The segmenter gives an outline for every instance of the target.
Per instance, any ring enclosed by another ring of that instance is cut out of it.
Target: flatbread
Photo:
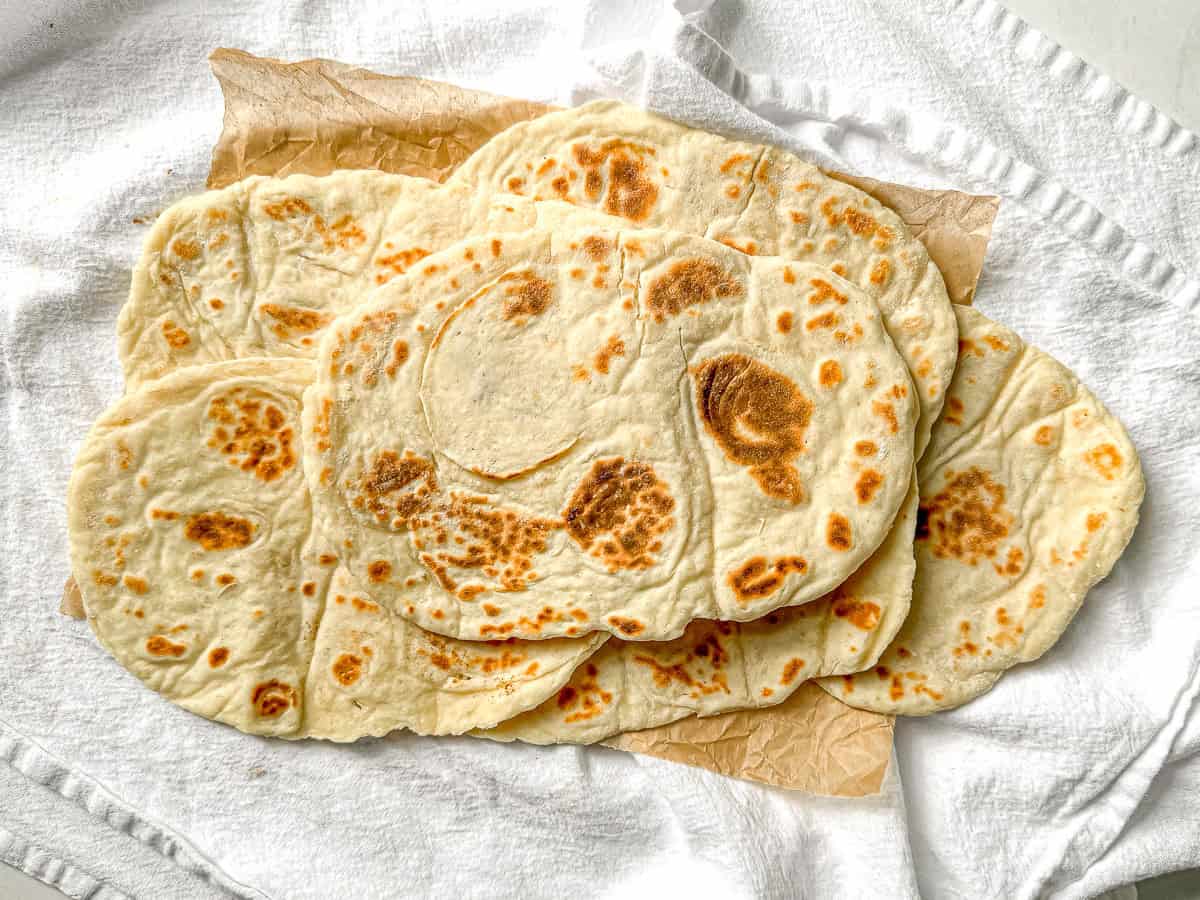
[[[912,612],[874,671],[818,682],[849,705],[884,713],[919,715],[956,707],[988,691],[1010,667],[1041,657],[1066,629],[1091,587],[1108,574],[1133,534],[1145,488],[1138,456],[1123,426],[1066,367],[972,308],[956,306],[961,344],[960,358],[944,410],[919,469],[921,500],[916,543],[917,565]]]
[[[301,395],[312,379],[312,364],[303,361],[258,359],[185,368],[125,396],[98,419],[79,452],[67,499],[72,564],[92,629],[113,656],[152,689],[193,712],[256,734],[350,740],[403,727],[426,733],[456,733],[493,724],[553,696],[580,662],[603,642],[601,635],[575,640],[470,644],[428,635],[386,611],[343,570],[329,583],[338,559],[315,530],[298,446]]]
[[[185,365],[259,356],[311,358],[324,328],[335,316],[355,306],[370,289],[407,270],[425,256],[471,233],[525,229],[534,223],[531,202],[505,197],[492,204],[476,205],[465,188],[445,188],[425,179],[366,170],[335,172],[326,176],[293,175],[283,179],[255,177],[175,203],[160,216],[146,238],[118,324],[119,351],[127,383],[131,388]]]
[[[739,709],[768,707],[785,701],[806,681],[818,676],[858,672],[873,665],[905,620],[911,599],[914,572],[913,539],[917,508],[917,489],[914,481],[889,536],[864,565],[830,595],[807,605],[785,607],[749,623],[694,620],[680,638],[665,642],[626,642],[613,637],[601,650],[584,662],[554,698],[489,730],[478,732],[478,736],[501,741],[519,740],[536,744],[598,742],[615,734],[660,726],[692,715],[711,716]]]
[[[377,299],[331,325],[320,347],[316,381],[305,399],[305,463],[319,519],[349,570],[369,581],[377,600],[429,631],[462,638],[573,636],[599,629],[638,641],[676,638],[693,618],[745,621],[828,594],[864,563],[889,531],[909,484],[916,409],[911,382],[870,297],[822,267],[743,255],[715,242],[671,232],[587,230],[526,233],[466,240],[381,288]]]
[[[893,341],[914,374],[921,406],[916,445],[919,456],[927,442],[930,428],[940,411],[955,364],[956,338],[954,317],[941,274],[901,217],[860,190],[829,177],[813,165],[779,148],[741,142],[687,127],[621,102],[602,100],[511,126],[469,157],[446,183],[471,188],[479,215],[504,194],[572,203],[626,219],[639,227],[666,228],[716,239],[747,253],[799,259],[836,269],[878,301]]]

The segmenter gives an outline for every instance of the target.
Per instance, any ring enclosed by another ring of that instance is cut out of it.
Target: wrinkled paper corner
[[[757,710],[741,710],[706,718],[690,718],[657,728],[623,734],[603,742],[605,746],[636,752],[705,768],[723,775],[811,793],[847,797],[866,797],[879,793],[892,747],[893,719],[847,706],[812,683],[805,683],[789,698],[778,706]]]
[[[547,113],[552,107],[419,78],[386,76],[338,62],[319,59],[290,63],[219,48],[209,58],[225,99],[224,128],[213,152],[208,187],[219,188],[251,175],[326,174],[338,168],[370,168],[442,181],[475,150],[508,126]],[[707,718],[688,718],[666,726],[617,736],[604,743],[608,746],[701,767],[727,776],[824,795],[860,797],[878,794],[892,753],[893,718],[850,708],[811,683],[803,685],[784,703],[765,709],[737,711]],[[999,198],[919,189],[834,173],[897,211],[921,238],[944,275],[952,301],[970,303],[981,271]],[[79,588],[69,580],[60,609],[64,614],[83,617]]]

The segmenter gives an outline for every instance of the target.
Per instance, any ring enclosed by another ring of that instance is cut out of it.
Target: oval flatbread
[[[306,466],[320,521],[352,573],[368,579],[376,599],[428,630],[466,639],[571,636],[601,629],[637,641],[675,638],[694,617],[747,622],[779,607],[816,600],[843,582],[882,543],[908,489],[917,408],[908,374],[870,297],[822,267],[743,255],[713,241],[667,232],[585,229],[478,238],[428,258],[416,271],[383,287],[376,301],[332,324],[322,343],[315,382],[305,399]]]
[[[942,278],[920,241],[896,214],[856,188],[833,179],[809,163],[778,148],[745,143],[687,127],[621,102],[602,100],[513,125],[478,150],[454,174],[447,184],[471,188],[479,216],[505,194],[540,200],[559,200],[619,217],[639,227],[664,228],[709,237],[749,254],[779,256],[821,264],[838,272],[875,298],[884,314],[887,330],[913,373],[921,406],[916,445],[922,453],[954,369],[956,344],[955,320]]]
[[[72,564],[91,626],[106,649],[145,684],[188,710],[256,734],[350,740],[403,727],[426,733],[455,733],[494,724],[555,694],[581,660],[603,643],[601,634],[578,640],[468,644],[425,633],[385,610],[344,570],[327,590],[339,559],[316,532],[298,444],[301,396],[313,377],[311,362],[262,359],[184,368],[124,397],[98,419],[81,447],[69,489],[68,509]]]
[[[260,356],[312,358],[322,331],[334,317],[358,304],[368,291],[415,266],[422,258],[472,233],[525,229],[535,222],[531,202],[506,197],[480,208],[463,188],[447,188],[425,179],[366,170],[337,172],[324,176],[293,175],[283,179],[255,177],[175,203],[159,217],[146,238],[118,324],[119,354],[130,389],[184,365]]]
[[[1106,576],[1130,540],[1145,490],[1138,456],[1123,426],[1066,367],[973,309],[959,306],[960,358],[944,410],[919,468],[920,502],[916,544],[917,566],[911,613],[873,671],[818,682],[849,705],[885,713],[919,715],[959,706],[989,690],[1007,669],[1038,658],[1055,643],[1071,621],[1092,586]]]

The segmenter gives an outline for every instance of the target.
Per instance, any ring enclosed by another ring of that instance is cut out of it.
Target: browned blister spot
[[[958,356],[962,357],[969,354],[973,354],[979,357],[984,357],[984,351],[980,346],[970,339],[963,338],[958,341]]]
[[[984,342],[995,351],[1000,352],[1006,351],[1009,349],[1009,345],[1001,339],[992,335],[988,335],[983,338]]]
[[[448,573],[449,568],[473,570],[488,575],[491,570],[501,592],[523,591],[537,576],[533,569],[533,557],[546,551],[550,533],[564,525],[561,520],[536,517],[492,505],[485,497],[455,494],[436,507],[448,531],[464,537],[465,546],[458,552],[443,550],[423,554],[421,558],[448,591],[454,593],[459,586]]]
[[[432,664],[455,680],[472,677],[476,672],[489,675],[523,666],[529,659],[515,638],[488,641],[484,644],[453,643],[437,635],[428,634],[423,637],[430,645],[429,649],[417,649],[419,654],[428,658]],[[524,674],[532,675],[537,671],[538,665],[534,663],[525,668]]]
[[[1049,446],[1053,440],[1053,428],[1049,425],[1038,427],[1033,441],[1041,446]]]
[[[819,372],[819,382],[823,387],[832,388],[843,381],[843,373],[840,364],[835,360],[827,360],[820,365]]]
[[[752,240],[747,240],[740,244],[736,239],[730,236],[719,236],[714,238],[718,242],[747,255],[755,255],[757,251],[757,244]]]
[[[796,280],[793,270],[789,267],[785,266],[783,269],[783,281],[788,284],[794,284]]]
[[[582,247],[586,255],[594,262],[604,262],[615,250],[615,243],[610,239],[597,235],[592,235],[583,239]]]
[[[890,278],[891,270],[891,263],[885,258],[880,258],[872,268],[869,275],[869,279],[871,283],[881,287],[885,285]]]
[[[657,322],[663,322],[668,315],[676,315],[690,307],[710,302],[715,299],[742,295],[745,291],[740,281],[712,260],[701,258],[689,258],[673,262],[666,272],[651,281],[647,293],[647,307]]]
[[[733,169],[750,160],[749,155],[738,153],[734,153],[720,165],[719,170],[721,174],[729,174]]]
[[[785,310],[778,315],[777,320],[777,327],[780,332],[784,334],[790,333],[793,326],[793,312]]]
[[[877,451],[877,446],[874,442],[867,440],[862,440],[855,443],[855,451],[858,456],[867,457],[874,455]]]
[[[1003,539],[1007,537],[1013,524],[1013,517],[1005,507],[1006,490],[1003,485],[993,480],[990,474],[978,467],[973,467],[966,472],[956,473],[946,470],[945,487],[936,495],[922,501],[918,511],[916,540],[931,540],[931,552],[938,558],[956,559],[973,566],[981,559],[995,556]]]
[[[406,362],[409,357],[409,347],[405,340],[394,340],[392,357],[387,366],[385,371],[389,378],[394,378],[397,371]]]
[[[829,281],[822,279],[814,278],[809,282],[813,290],[808,299],[810,305],[818,306],[831,301],[839,305],[845,305],[848,301],[847,295],[837,291]]]
[[[780,678],[780,684],[783,686],[789,686],[803,669],[805,665],[805,661],[800,658],[792,658],[785,666]]]
[[[607,213],[637,222],[644,221],[650,214],[658,199],[659,189],[651,175],[651,169],[644,158],[655,155],[655,150],[651,147],[614,138],[606,141],[597,148],[590,148],[581,143],[571,147],[575,162],[585,171],[585,192],[590,200],[600,200],[604,181],[602,170],[607,162],[607,190],[604,197],[604,209]]]
[[[172,244],[172,249],[175,254],[182,259],[192,261],[198,258],[201,253],[201,247],[198,243],[180,238],[177,238]]]
[[[962,424],[962,417],[965,407],[962,401],[957,397],[952,396],[947,399],[946,407],[942,417],[945,424],[958,425]]]
[[[726,354],[706,361],[690,370],[696,386],[696,407],[706,430],[731,461],[746,466],[762,491],[768,495],[795,504],[803,499],[804,491],[799,473],[791,463],[804,449],[804,435],[812,415],[813,406],[792,380],[762,363],[741,354]]]
[[[208,655],[208,662],[211,668],[217,668],[225,664],[229,657],[230,653],[229,649],[224,647],[217,647],[210,651]]]
[[[1040,609],[1045,605],[1046,597],[1045,585],[1038,585],[1031,591],[1029,605],[1029,609]]]
[[[600,687],[597,677],[599,672],[594,664],[589,663],[576,671],[568,685],[561,689],[556,698],[556,706],[566,714],[563,720],[567,724],[591,719],[603,713],[605,707],[612,702],[612,694]]]
[[[183,656],[187,649],[185,645],[174,643],[164,636],[156,634],[147,639],[145,646],[148,653],[158,657],[171,657],[178,658]]]
[[[315,582],[310,581],[303,584],[301,588],[302,593],[306,596],[311,597],[315,595],[316,586]]]
[[[873,245],[876,249],[884,250],[889,247],[894,237],[893,230],[880,224],[875,218],[847,204],[841,211],[836,208],[841,201],[838,197],[829,197],[821,204],[821,211],[830,227],[844,225],[854,236],[865,240],[874,238]]]
[[[999,574],[1004,575],[1008,575],[1014,577],[1020,574],[1024,569],[1024,556],[1023,551],[1016,547],[1010,547],[1007,553],[1007,560],[1002,564],[994,564],[995,571]]]
[[[681,655],[675,655],[672,659],[666,660],[646,654],[636,655],[632,661],[650,669],[657,688],[664,690],[676,683],[689,690],[689,696],[694,698],[719,692],[730,693],[727,679],[722,669],[729,660],[729,655],[716,631],[710,630],[713,623],[698,623],[693,624],[676,644],[695,637],[695,642]]]
[[[310,215],[313,211],[311,206],[301,198],[291,197],[272,203],[264,204],[264,210],[269,217],[278,221],[301,215]]]
[[[872,402],[872,409],[873,413],[882,418],[887,425],[890,433],[895,434],[899,432],[899,422],[894,408],[890,402],[878,401]]]
[[[273,303],[263,303],[258,308],[275,322],[270,329],[281,340],[288,340],[295,336],[310,334],[322,328],[331,321],[332,316],[312,309]]]
[[[136,594],[142,595],[148,592],[149,588],[148,582],[142,578],[126,574],[123,578],[123,584],[132,592]]]
[[[832,549],[842,552],[848,551],[853,546],[851,524],[845,516],[837,513],[830,513],[827,522],[826,537],[827,543]]]
[[[547,281],[536,276],[532,271],[527,271],[505,273],[499,280],[504,286],[503,318],[510,321],[516,320],[517,324],[523,324],[527,317],[539,315],[549,307],[553,296],[553,286]]]
[[[881,610],[878,604],[843,595],[839,593],[833,605],[834,616],[846,619],[861,630],[872,630],[878,623],[881,616]]]
[[[377,583],[386,581],[390,577],[392,569],[391,563],[385,560],[377,560],[367,565],[368,576],[371,581]]]
[[[1104,478],[1110,481],[1114,480],[1123,463],[1123,459],[1116,446],[1110,443],[1105,443],[1092,448],[1084,454],[1084,460]]]
[[[432,461],[408,452],[402,458],[393,451],[383,451],[377,456],[372,468],[359,480],[359,493],[352,499],[352,504],[373,514],[379,522],[391,524],[398,529],[409,529],[414,519],[432,510],[433,495],[439,488]]]
[[[297,457],[293,445],[293,430],[288,424],[287,418],[271,396],[258,390],[238,387],[214,399],[209,403],[208,418],[214,423],[206,445],[228,457],[231,464],[269,483],[297,464]]]
[[[216,581],[220,586],[227,586],[236,583],[236,577],[228,573],[224,573],[217,576]]]
[[[872,500],[884,482],[883,474],[873,469],[866,469],[861,472],[855,484],[855,493],[859,503],[867,503]]]
[[[173,511],[156,508],[152,508],[150,512],[152,519],[157,520],[173,521],[179,517],[178,513]]]
[[[919,694],[923,694],[930,697],[933,701],[942,701],[944,694],[930,688],[921,682],[913,686],[914,693]]]
[[[834,312],[829,311],[806,321],[805,326],[806,330],[810,331],[826,328],[832,328],[839,324],[840,319]]]
[[[379,613],[381,608],[379,605],[356,596],[349,599],[352,605],[356,611],[368,613]]]
[[[190,516],[184,526],[184,533],[187,538],[200,544],[207,551],[218,551],[242,548],[249,545],[253,538],[255,526],[250,520],[214,511]]]
[[[349,686],[358,681],[361,675],[363,662],[362,658],[353,654],[341,654],[334,662],[331,668],[334,678],[344,686]]]
[[[260,717],[271,718],[280,716],[291,706],[297,705],[297,695],[295,689],[290,685],[276,679],[271,679],[256,686],[251,693],[251,702]]]
[[[623,341],[614,334],[608,340],[604,346],[596,353],[594,360],[594,369],[601,374],[609,374],[611,363],[613,357],[624,356],[626,352],[626,347]]]
[[[623,635],[629,637],[633,637],[641,633],[644,629],[644,625],[640,622],[634,619],[627,618],[616,616],[610,616],[608,622]]]
[[[770,563],[765,557],[754,557],[729,572],[727,576],[727,581],[739,602],[743,604],[752,600],[762,599],[774,593],[782,586],[787,575],[793,573],[804,575],[808,568],[806,560],[797,556],[780,557]]]
[[[413,265],[429,255],[431,251],[421,248],[410,248],[377,259],[374,264],[382,270],[376,274],[375,280],[378,285],[384,283],[394,276],[403,274]]]
[[[162,325],[162,333],[168,345],[174,349],[182,349],[190,344],[190,337],[188,332],[171,321],[165,321]]]
[[[626,569],[647,569],[656,563],[655,553],[661,548],[661,539],[675,524],[672,514],[675,504],[665,483],[659,479],[650,464],[618,457],[597,461],[575,490],[562,515],[569,535],[585,550],[604,562],[610,572]]]
[[[308,217],[311,225],[325,250],[341,249],[348,250],[364,244],[367,238],[365,233],[349,214],[344,214],[331,223],[327,223],[322,215],[314,213],[311,206],[301,198],[292,197],[283,199],[275,203],[264,204],[263,208],[267,215],[278,221],[293,218]]]

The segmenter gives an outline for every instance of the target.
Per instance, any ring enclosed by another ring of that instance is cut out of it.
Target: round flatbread
[[[986,692],[1012,666],[1038,658],[1055,643],[1071,621],[1092,586],[1107,575],[1128,542],[1137,523],[1144,487],[1138,456],[1123,426],[1064,366],[972,308],[956,307],[961,338],[959,362],[944,409],[918,473],[921,497],[916,540],[917,567],[912,608],[907,621],[872,671],[818,682],[847,705],[890,714],[919,715],[956,707]]]
[[[119,353],[129,388],[185,365],[259,356],[312,358],[323,329],[336,316],[356,305],[369,290],[406,271],[426,256],[472,233],[525,229],[534,223],[533,204],[518,198],[502,198],[493,204],[476,205],[465,188],[445,188],[425,179],[367,171],[340,171],[324,176],[294,175],[281,179],[256,176],[176,203],[159,217],[146,238],[118,324]]]
[[[802,606],[785,607],[749,623],[696,620],[689,624],[682,637],[666,642],[627,642],[615,638],[577,668],[570,681],[549,701],[477,735],[499,741],[519,740],[535,744],[599,742],[615,734],[660,726],[692,715],[709,716],[740,709],[768,707],[785,701],[805,681],[819,676],[858,672],[873,665],[902,624],[909,610],[914,572],[913,541],[918,496],[914,481],[889,536],[864,565],[830,595]]]
[[[942,278],[920,241],[897,215],[860,190],[836,180],[809,163],[778,148],[740,142],[687,127],[621,102],[601,100],[513,125],[475,152],[447,183],[470,187],[480,216],[502,195],[519,195],[536,200],[560,200],[622,218],[636,225],[703,235],[750,254],[778,256],[821,264],[841,273],[877,301],[895,345],[913,373],[921,408],[915,447],[922,453],[954,369],[956,346],[955,320]]]
[[[909,484],[916,408],[910,379],[870,297],[822,267],[743,255],[713,241],[667,232],[589,229],[487,237],[462,242],[381,289],[376,301],[332,324],[322,343],[315,382],[305,401],[306,466],[319,518],[350,571],[369,580],[375,598],[425,629],[460,638],[572,636],[600,629],[637,641],[671,639],[694,617],[745,621],[826,595],[863,564],[889,531]]]
[[[256,734],[350,740],[403,727],[426,733],[456,733],[497,723],[554,695],[581,660],[603,643],[600,634],[579,640],[469,644],[427,634],[386,611],[344,571],[328,586],[338,560],[316,532],[298,446],[301,397],[312,378],[312,363],[279,359],[228,362],[182,369],[124,397],[99,418],[81,447],[69,489],[68,510],[72,565],[92,628],[109,653],[147,685],[188,710]]]

